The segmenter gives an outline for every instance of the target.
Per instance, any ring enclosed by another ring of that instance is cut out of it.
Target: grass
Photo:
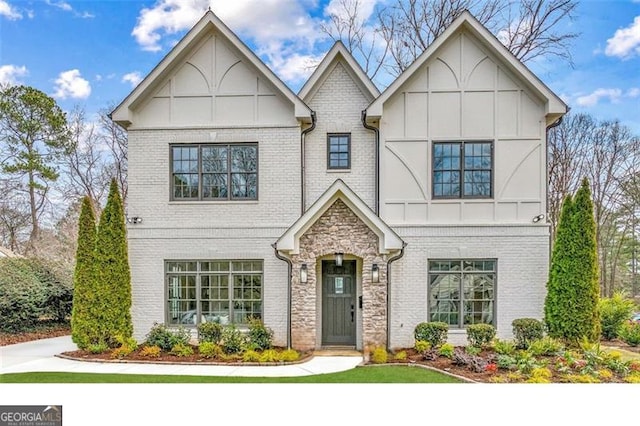
[[[462,381],[456,378],[429,370],[421,368],[405,366],[381,366],[377,367],[361,367],[343,372],[317,375],[294,377],[236,377],[161,375],[121,374],[101,374],[81,373],[47,372],[15,373],[0,375],[0,383],[253,383],[395,383],[461,383]]]

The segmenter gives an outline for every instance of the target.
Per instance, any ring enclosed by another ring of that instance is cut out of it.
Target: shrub
[[[511,355],[515,354],[516,350],[516,345],[514,341],[509,340],[505,340],[495,339],[493,342],[493,347],[494,351],[498,354]]]
[[[39,258],[30,258],[29,262],[35,275],[43,286],[46,296],[43,307],[43,315],[55,321],[62,322],[69,319],[72,311],[72,304],[74,295],[73,286],[73,272],[60,264],[47,260]]]
[[[542,322],[536,319],[530,318],[519,318],[512,321],[513,332],[517,347],[521,349],[525,349],[529,347],[530,343],[535,340],[540,339],[544,336],[544,326]]]
[[[1,258],[0,263],[0,318],[0,330],[8,333],[30,330],[36,325],[44,310],[44,306],[47,296],[45,288],[34,273],[27,259],[13,258]]]
[[[446,342],[448,329],[448,324],[441,322],[424,322],[418,324],[415,328],[414,333],[414,337],[417,342],[421,340],[429,342],[432,348],[440,346]]]
[[[541,339],[535,340],[530,343],[528,350],[535,356],[549,356],[554,355],[564,350],[564,345],[559,341],[553,338],[546,336]]]
[[[599,305],[600,312],[601,332],[602,337],[607,340],[612,340],[618,337],[618,331],[625,321],[625,320],[629,319],[635,308],[634,302],[630,299],[624,298],[620,293],[616,293],[612,298],[604,298],[600,300]]]
[[[394,356],[394,360],[401,361],[405,361],[407,358],[407,352],[405,351],[398,351]]]
[[[242,354],[242,358],[244,362],[259,362],[261,358],[260,354],[254,350],[251,349],[246,351]]]
[[[536,368],[540,367],[540,365],[535,358],[531,353],[527,351],[522,350],[517,352],[515,359],[516,359],[516,366],[519,371],[524,374],[529,374]]]
[[[260,354],[260,356],[259,361],[264,363],[275,362],[279,361],[280,360],[278,352],[274,349],[268,349],[264,351]]]
[[[452,359],[454,352],[454,347],[453,345],[448,343],[444,343],[439,349],[439,355],[442,356]]]
[[[222,350],[220,346],[213,342],[209,341],[204,341],[198,346],[198,350],[199,354],[205,358],[216,358],[222,354]]]
[[[145,342],[147,346],[158,346],[164,351],[170,351],[173,347],[179,343],[186,344],[189,342],[191,336],[188,330],[183,327],[180,327],[174,330],[169,329],[163,324],[155,323],[147,335]]]
[[[156,358],[160,356],[161,352],[161,350],[159,346],[144,346],[140,352],[140,355],[144,357]]]
[[[374,349],[371,356],[371,362],[375,364],[382,364],[387,363],[388,359],[388,354],[385,348],[380,346],[375,348]]]
[[[490,324],[472,324],[467,327],[467,339],[470,345],[478,347],[483,347],[488,345],[494,338],[496,334],[496,330],[494,326]]]
[[[476,346],[468,346],[466,347],[465,348],[465,352],[470,355],[476,356],[480,354],[482,349],[480,347]]]
[[[289,362],[295,361],[299,359],[300,355],[296,350],[292,349],[286,349],[280,353],[280,358],[282,361]]]
[[[247,342],[246,336],[232,324],[224,327],[221,336],[221,346],[225,354],[236,354],[242,352]]]
[[[423,340],[417,340],[415,343],[415,350],[420,353],[424,353],[430,350],[432,345],[428,342]]]
[[[269,349],[272,347],[273,331],[264,325],[260,319],[256,318],[251,318],[249,321],[249,332],[248,336],[249,340],[249,345],[257,349],[262,350]]]
[[[198,325],[197,330],[198,336],[198,340],[200,343],[204,342],[208,342],[216,344],[220,343],[223,327],[219,323],[211,322],[206,322]]]
[[[624,379],[626,381],[624,382],[635,384],[640,384],[640,373],[632,373]]]
[[[121,359],[127,356],[132,353],[135,349],[127,345],[123,345],[121,346],[116,348],[112,350],[111,354],[111,358],[116,358]]]
[[[629,321],[624,323],[623,323],[619,330],[618,335],[624,342],[631,346],[636,346],[640,345],[640,324]]]
[[[180,342],[175,345],[172,348],[170,353],[179,357],[187,357],[193,355],[194,353],[193,347],[187,344]]]
[[[109,350],[109,348],[107,344],[103,342],[99,343],[89,344],[86,349],[89,352],[93,354],[98,354],[103,353]]]
[[[501,354],[497,356],[496,362],[497,366],[501,369],[510,370],[515,369],[517,365],[517,361],[516,358],[510,355],[505,354]]]

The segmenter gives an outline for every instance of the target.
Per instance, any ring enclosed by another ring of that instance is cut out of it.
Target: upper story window
[[[258,144],[204,144],[202,145],[171,145],[171,167],[172,181],[171,196],[172,200],[256,200],[258,191]]]
[[[351,145],[350,140],[351,134],[327,134],[327,169],[350,169],[350,151]]]
[[[493,169],[493,142],[436,142],[433,148],[433,198],[488,198],[492,196]]]

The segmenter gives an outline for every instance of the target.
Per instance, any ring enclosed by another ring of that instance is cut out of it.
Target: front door
[[[337,266],[335,261],[322,261],[322,267],[322,345],[355,345],[356,335],[356,261],[343,260],[342,266]]]

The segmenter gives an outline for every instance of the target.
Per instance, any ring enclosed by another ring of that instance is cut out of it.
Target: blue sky
[[[54,97],[66,111],[79,104],[91,113],[118,103],[132,90],[133,86],[153,68],[179,39],[202,15],[208,6],[233,30],[296,92],[331,43],[317,28],[339,0],[101,0],[97,1],[69,0],[0,0],[0,82],[31,85]],[[600,119],[618,119],[640,136],[640,0],[581,0],[576,20],[569,24],[571,31],[580,33],[572,48],[574,67],[558,60],[532,62],[527,65],[553,90],[567,101],[573,111],[587,112]],[[391,0],[361,0],[365,16],[373,16],[373,9]]]

